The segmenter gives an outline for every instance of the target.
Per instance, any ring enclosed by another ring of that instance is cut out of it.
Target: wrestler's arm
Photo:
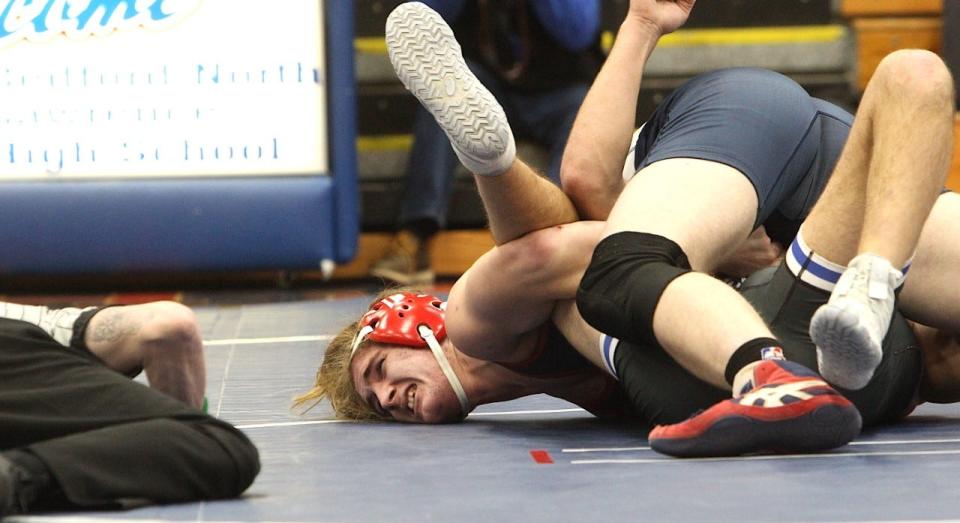
[[[82,331],[83,344],[109,368],[119,373],[133,377],[143,371],[152,387],[195,407],[200,407],[203,402],[205,386],[205,370],[202,340],[192,309],[178,303],[161,301],[141,304],[96,309],[63,308],[59,309],[42,306],[0,302],[0,317],[31,323],[46,331],[53,340],[65,346],[74,345]],[[85,324],[77,322],[83,314],[93,314]]]
[[[536,173],[517,157],[506,172],[499,176],[474,176],[475,181],[487,216],[489,229],[497,246],[503,245],[532,232],[560,224],[575,222],[578,218],[575,208],[569,197],[554,183]]]
[[[111,369],[126,375],[134,375],[143,370],[151,387],[197,408],[202,407],[205,390],[205,367],[202,338],[193,313],[188,307],[174,302],[152,302],[143,304],[105,308],[97,312],[90,320],[84,333],[84,340],[89,350],[96,355]]]
[[[572,199],[582,219],[605,220],[623,187],[622,168],[629,148],[631,136],[635,127],[637,100],[645,64],[661,35],[671,32],[684,23],[695,0],[631,0],[629,12],[621,25],[611,51],[582,104],[570,133],[562,161],[561,178],[564,190]]]
[[[726,277],[734,277],[739,278],[746,277],[758,270],[771,266],[779,264],[782,259],[784,249],[781,245],[775,242],[767,235],[764,227],[760,226],[755,230],[718,264],[715,270],[715,275]]]
[[[538,328],[548,320],[557,301],[575,299],[577,286],[603,229],[602,222],[577,222],[538,230],[488,251],[451,288],[447,307],[446,324],[448,335],[458,349],[471,356],[492,361],[510,361],[519,340],[523,335]]]
[[[922,401],[934,403],[954,403],[960,401],[960,333],[948,332],[910,321],[910,325],[916,336],[922,352],[924,364],[923,377],[920,388],[920,396]]]

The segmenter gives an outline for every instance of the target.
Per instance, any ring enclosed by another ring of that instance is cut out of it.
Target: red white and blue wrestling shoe
[[[681,423],[654,427],[648,437],[651,448],[664,454],[679,457],[704,457],[733,456],[758,453],[786,453],[823,451],[846,445],[859,434],[862,424],[860,414],[854,405],[824,381],[819,375],[799,364],[783,360],[765,360],[753,369],[753,388],[738,397],[721,402]]]

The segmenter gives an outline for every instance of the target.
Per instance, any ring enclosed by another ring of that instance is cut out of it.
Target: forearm
[[[107,308],[100,311],[92,317],[84,333],[84,340],[89,350],[100,358],[111,369],[126,375],[134,375],[142,369],[151,387],[195,407],[202,406],[205,389],[205,365],[203,355],[202,338],[197,327],[192,311],[183,305],[171,302],[155,302],[146,304]]]
[[[539,175],[519,160],[515,160],[508,171],[498,176],[474,176],[487,215],[489,228],[497,245],[501,245],[532,231],[579,220],[576,211],[567,195],[557,186],[545,178]]]
[[[643,69],[660,36],[656,28],[628,17],[621,26],[611,52],[582,104],[569,137],[563,158],[563,176],[564,190],[570,195],[582,219],[605,219],[622,188],[622,169],[630,144],[630,139],[636,124],[637,99],[642,79]]]
[[[472,356],[492,358],[502,357],[511,351],[518,336],[538,328],[549,319],[557,300],[571,300],[575,297],[578,284],[589,262],[594,248],[604,228],[604,222],[579,222],[536,231],[508,244],[496,247],[480,258],[454,286],[449,295],[447,314],[447,332],[456,345]]]
[[[198,336],[180,339],[155,339],[144,345],[144,372],[151,387],[196,408],[201,408],[204,402],[206,381],[202,342]]]

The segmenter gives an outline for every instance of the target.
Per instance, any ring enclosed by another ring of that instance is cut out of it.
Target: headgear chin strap
[[[354,341],[351,351],[351,356],[355,353],[364,339],[388,344],[430,349],[460,402],[462,415],[469,413],[469,401],[460,381],[442,350],[440,343],[446,336],[444,317],[446,304],[435,296],[404,291],[389,296],[376,303],[360,320],[361,327]]]

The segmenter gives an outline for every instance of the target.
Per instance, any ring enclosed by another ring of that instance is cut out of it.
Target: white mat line
[[[315,425],[339,423],[362,423],[354,420],[327,419],[325,420],[314,420],[279,422],[275,422],[235,425],[240,429],[265,428],[283,427],[307,425]],[[506,416],[532,414],[547,414],[558,413],[583,412],[582,408],[570,408],[568,409],[530,410],[472,413],[467,417],[498,416]]]
[[[258,338],[246,338],[207,340],[203,342],[205,346],[238,345],[267,344],[280,343],[308,342],[311,341],[326,341],[332,339],[334,335],[304,335],[302,336],[268,337]]]
[[[883,445],[910,444],[928,444],[951,443],[960,443],[960,438],[948,438],[946,439],[929,439],[907,440],[888,440],[866,441],[855,441],[850,443],[849,445],[858,446]]]
[[[930,451],[900,451],[878,452],[860,452],[817,454],[798,454],[708,458],[682,459],[661,458],[655,459],[608,459],[586,460],[572,460],[570,464],[579,465],[602,464],[667,464],[715,462],[753,461],[813,459],[831,459],[855,457],[892,456],[960,455],[960,450],[932,450]]]
[[[960,438],[949,438],[945,439],[930,439],[908,440],[889,440],[867,441],[855,441],[847,444],[851,446],[868,446],[891,445],[910,445],[931,444],[960,443]],[[637,446],[633,447],[579,448],[562,449],[561,453],[580,453],[603,452],[621,452],[642,451],[651,450],[650,446]]]
[[[314,425],[340,423],[360,423],[354,420],[329,419],[329,420],[294,421],[290,422],[284,422],[262,423],[254,424],[236,425],[236,428],[242,429],[261,428],[286,427],[289,426]]]
[[[618,447],[584,448],[578,448],[562,449],[561,453],[580,453],[603,452],[621,452],[640,451],[651,450],[651,447],[647,446],[637,446],[635,447]]]
[[[580,408],[568,408],[566,409],[555,409],[533,410],[504,411],[498,412],[474,412],[468,415],[468,417],[497,416],[510,416],[515,415],[538,414],[572,413],[573,412],[584,412],[584,409]]]
[[[176,523],[182,520],[118,518],[70,516],[40,516],[22,515],[20,516],[8,516],[3,521],[13,523],[29,523],[34,522],[41,523]],[[252,520],[247,521],[241,520],[217,520],[216,523],[249,523],[249,521],[254,521],[257,523],[306,523],[308,522],[260,520]]]
[[[225,396],[225,389],[229,378],[233,357],[235,353],[235,347],[231,346],[229,350],[223,373],[221,380],[219,394],[216,407],[213,415],[216,417],[220,417],[223,404],[223,400]]]

